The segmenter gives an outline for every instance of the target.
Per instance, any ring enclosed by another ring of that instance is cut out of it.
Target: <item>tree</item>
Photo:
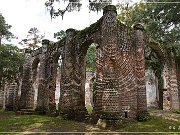
[[[180,10],[180,4],[176,3],[175,0],[166,0],[162,2],[161,0],[157,0],[156,2],[153,2],[153,0],[148,0],[146,1],[150,3],[142,3],[134,4],[134,5],[130,7],[122,6],[120,7],[121,13],[118,17],[119,20],[124,23],[130,27],[131,26],[135,23],[140,23],[144,25],[145,29],[145,33],[146,39],[154,40],[155,41],[160,43],[164,47],[168,49],[171,48],[175,48],[176,53],[177,57],[179,57],[180,58],[180,22],[180,16],[179,18]]]
[[[10,82],[17,79],[17,78],[22,71],[23,61],[23,55],[22,50],[18,49],[18,47],[11,45],[1,45],[0,48],[0,59],[1,57],[0,62],[0,89],[3,89],[4,83],[6,82]]]
[[[179,18],[180,10],[180,4],[176,3],[175,0],[163,0],[165,1],[158,0],[155,2],[152,0],[147,0],[148,3],[137,3],[129,7],[130,6],[124,5],[120,5],[119,8],[121,10],[121,14],[117,18],[123,23],[130,27],[134,24],[139,23],[143,24],[145,28],[145,34],[147,42],[149,40],[157,42],[162,47],[167,50],[168,53],[173,47],[176,52],[176,57],[180,59],[180,22],[180,16]],[[154,51],[146,46],[145,55],[146,61],[146,65],[152,67],[158,74],[160,68],[159,61],[157,57],[153,52]]]
[[[57,38],[59,40],[63,39],[66,35],[65,31],[62,30],[59,32],[54,33],[54,38]]]
[[[153,2],[152,0],[148,0],[146,1],[150,3],[142,3],[134,4],[134,5],[130,7],[124,6],[120,6],[121,13],[118,18],[118,19],[124,23],[129,26],[131,26],[135,23],[142,23],[145,27],[145,32],[148,38],[150,38],[154,39],[154,40],[166,45],[171,44],[175,44],[180,43],[180,23],[179,25],[180,19],[179,15],[180,13],[180,4],[176,3],[172,3],[176,1],[174,0],[166,0],[161,3],[163,1],[159,0],[155,1],[157,2]]]
[[[0,14],[0,46],[2,43],[1,44],[2,40],[3,39],[4,39],[8,40],[15,37],[10,31],[11,25],[7,24],[4,17],[3,17],[1,13]]]
[[[31,30],[29,30],[26,38],[21,40],[19,43],[19,44],[24,45],[29,48],[30,48],[34,50],[34,49],[39,47],[39,45],[44,37],[45,36],[38,34],[41,32],[35,27],[31,28],[29,29]]]
[[[96,70],[96,45],[94,44],[92,44],[89,48],[87,52],[86,59],[86,71],[95,72]]]
[[[82,4],[82,0],[47,0],[45,4],[45,5],[47,9],[48,10],[49,10],[51,17],[52,18],[54,18],[58,16],[61,16],[63,20],[63,17],[66,12],[79,11],[80,11],[81,7],[83,3]],[[89,4],[89,10],[92,11],[97,11],[97,12],[101,11],[103,7],[112,3],[112,0],[90,0],[86,2],[90,3]],[[56,9],[54,8],[54,4],[56,4],[56,3],[60,3],[59,4],[61,8],[61,5],[65,5],[67,6],[63,9],[59,8],[60,9]]]

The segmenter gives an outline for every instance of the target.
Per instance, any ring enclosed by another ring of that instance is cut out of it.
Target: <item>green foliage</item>
[[[147,2],[153,2],[151,3],[137,3],[132,6],[129,7],[125,5],[120,5],[119,8],[121,12],[121,13],[118,17],[119,20],[129,26],[131,26],[135,23],[141,23],[144,25],[145,29],[145,33],[146,39],[152,39],[158,42],[164,46],[169,46],[175,48],[175,51],[178,58],[180,55],[180,27],[180,23],[179,25],[180,19],[180,15],[179,17],[180,11],[180,4],[176,3],[172,3],[176,1],[174,0],[164,0],[162,3],[162,0],[157,0],[155,3],[154,0],[147,0]],[[169,47],[165,49],[169,50],[168,49]]]
[[[166,3],[163,1],[165,3],[147,3],[137,3],[130,7],[128,7],[121,5],[120,7],[121,13],[118,17],[118,19],[124,23],[129,26],[131,26],[135,23],[140,23],[144,24],[146,32],[145,30],[145,32],[148,37],[154,39],[154,40],[164,44],[173,44],[180,41],[178,37],[180,36],[179,31],[180,33],[180,26],[178,22],[180,21],[180,19],[178,15],[180,12],[179,8],[180,5],[176,3]],[[169,0],[169,2],[174,2],[174,0]],[[161,0],[157,0],[157,2],[162,2]]]
[[[89,4],[89,10],[92,11],[96,11],[97,13],[102,10],[105,6],[110,5],[112,2],[112,0],[103,0],[103,2],[98,0],[90,0],[91,2]]]
[[[54,33],[54,38],[57,38],[58,40],[62,40],[66,35],[65,31],[62,30],[59,32]]]
[[[139,122],[142,122],[150,120],[150,116],[148,112],[142,112],[138,114],[137,119]]]
[[[11,81],[15,79],[19,76],[22,71],[23,59],[23,55],[22,50],[18,49],[16,46],[10,45],[1,45],[0,48],[0,59],[1,57],[0,62],[0,87],[1,85],[1,84],[7,81]]]
[[[4,39],[8,39],[6,40],[13,38],[14,38],[14,36],[10,31],[11,25],[7,24],[4,17],[3,17],[1,13],[0,14],[0,46],[1,44],[1,40]]]
[[[87,52],[86,59],[86,71],[95,72],[96,70],[96,45],[94,44],[92,44],[89,48]]]
[[[48,11],[50,12],[51,18],[56,18],[57,16],[61,16],[63,20],[63,17],[66,12],[80,11],[81,9],[81,5],[82,7],[83,1],[81,0],[54,0],[56,1],[52,0],[47,0],[45,3],[45,5]],[[112,2],[112,0],[102,0],[104,1],[98,0],[89,0],[89,11],[95,11],[99,12],[100,11],[106,6],[111,4]],[[57,4],[57,2],[61,5],[65,5],[65,7],[66,8],[62,9],[62,6],[61,6],[57,9],[54,8],[54,4]]]

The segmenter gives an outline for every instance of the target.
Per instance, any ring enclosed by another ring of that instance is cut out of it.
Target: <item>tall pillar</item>
[[[170,80],[169,76],[170,78],[169,71],[168,64],[169,66],[168,60],[166,60],[163,64],[162,76],[163,80],[163,110],[168,111],[171,109],[170,100],[170,81],[168,80]]]
[[[117,18],[116,20],[117,14],[116,7],[112,5],[108,5],[110,6],[106,6],[103,10],[103,16],[101,28],[101,34],[102,40],[97,51],[97,53],[101,53],[97,55],[97,82],[96,87],[95,110],[96,113],[100,115],[98,116],[103,119],[118,119],[120,118],[119,107],[118,98],[119,100],[118,87],[118,75],[116,61],[117,63],[118,49],[118,36],[117,38],[118,32],[118,27]]]
[[[56,108],[55,96],[56,86],[56,81],[57,73],[58,61],[55,61],[54,58],[51,58],[50,66],[49,83],[48,81],[49,87],[48,85],[49,89],[50,94],[49,92],[50,95],[49,96],[49,104],[50,110],[55,110]]]
[[[16,110],[16,105],[17,101],[16,103],[15,101],[17,97],[16,98],[17,94],[16,96],[18,90],[18,86],[17,82],[14,81],[10,83],[6,83],[5,86],[6,97],[5,98],[5,109],[8,110]]]
[[[143,31],[144,29],[142,25],[138,24],[136,25],[134,25],[134,37],[135,53],[135,72],[136,76],[137,92],[137,115],[141,114],[139,113],[147,112],[147,105],[146,94],[145,77],[145,66],[144,49],[144,44],[145,46],[144,40],[144,36]]]
[[[30,49],[26,49],[25,52],[25,61],[23,67],[22,85],[21,86],[21,94],[19,104],[19,108],[21,109],[25,109],[29,108],[30,105],[28,104],[32,104],[29,101],[29,96],[30,96],[29,94],[31,90],[31,84],[30,80],[31,74],[31,51]]]
[[[163,94],[163,110],[169,111],[179,109],[179,105],[178,88],[178,77],[177,79],[178,74],[177,67],[177,63],[175,61],[174,53],[172,52],[169,53],[171,54],[167,54],[166,60],[164,64],[162,77],[163,77],[164,86],[163,91],[164,89]]]
[[[177,72],[176,65],[177,67],[176,63],[177,64],[175,60],[175,57],[173,52],[171,52],[170,57],[170,64],[171,62],[170,66],[171,64],[170,73],[170,83],[171,99],[171,110],[174,110],[179,109],[179,105],[178,90],[178,83],[177,76]]]
[[[74,47],[71,41],[72,41],[73,37],[75,34],[75,30],[73,29],[69,29],[67,30],[66,31],[66,40],[64,48],[64,54],[62,55],[63,61],[61,71],[61,83],[60,81],[61,92],[59,102],[59,110],[60,114],[64,115],[65,114],[68,116],[66,117],[73,118],[74,116],[74,102],[76,101],[73,101],[74,88],[73,88],[75,83],[77,83],[73,80],[74,72],[74,64],[73,57],[75,57],[76,59]]]
[[[84,61],[82,60],[80,60],[80,56],[78,56],[77,51],[78,50],[76,42],[73,37],[76,33],[77,32],[73,29],[70,29],[66,30],[66,41],[64,49],[63,60],[61,74],[61,91],[59,103],[59,110],[60,114],[67,114],[65,115],[69,118],[74,118],[79,120],[83,119],[85,115],[84,115],[86,111],[85,106],[85,92],[83,87],[85,82],[84,81],[85,75],[84,67]]]
[[[38,91],[37,102],[36,111],[40,111],[42,113],[48,113],[49,111],[49,95],[48,80],[47,81],[48,77],[48,64],[47,62],[48,60],[47,47],[49,43],[49,40],[45,40],[47,39],[43,40],[42,41],[42,52],[40,61],[39,74],[39,82]]]
[[[85,105],[85,90],[86,74],[86,56],[83,55],[79,56],[76,51],[76,57],[78,58],[74,59],[75,64],[74,62],[75,69],[74,76],[75,85],[74,83],[74,87],[75,91],[73,98],[74,102],[74,108],[75,114],[77,118],[75,119],[80,119],[78,120],[84,119],[86,114],[87,114],[87,111]],[[76,50],[78,50],[79,48],[77,47],[78,45],[76,46]]]

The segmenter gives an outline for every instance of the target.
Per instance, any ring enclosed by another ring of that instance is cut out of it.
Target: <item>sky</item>
[[[18,37],[18,39],[11,40],[12,45],[13,44],[18,45],[18,47],[22,47],[17,43],[19,42],[26,37],[28,30],[33,27],[37,27],[40,31],[42,35],[45,35],[45,39],[48,39],[52,41],[57,41],[55,40],[57,39],[53,38],[55,32],[57,32],[61,30],[65,30],[69,28],[73,28],[79,30],[83,29],[93,23],[97,21],[103,14],[102,12],[91,12],[89,13],[88,5],[87,0],[83,0],[85,4],[82,5],[80,12],[75,12],[65,13],[63,20],[60,16],[55,19],[51,19],[49,12],[46,9],[44,4],[47,0],[0,0],[0,12],[5,18],[6,22],[10,25],[12,25],[11,31],[14,35]],[[113,4],[115,4],[118,2],[123,2],[127,0],[113,0]],[[130,0],[134,2],[133,3],[138,1],[140,0]],[[3,42],[7,43],[7,40]]]

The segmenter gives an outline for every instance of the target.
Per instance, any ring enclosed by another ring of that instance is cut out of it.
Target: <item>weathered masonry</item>
[[[40,63],[39,72],[39,83],[36,110],[40,111],[49,112],[55,106],[55,87],[57,68],[57,61],[60,56],[62,57],[61,76],[61,94],[59,100],[59,112],[62,114],[74,114],[74,116],[86,115],[85,102],[85,95],[84,91],[85,83],[85,58],[88,47],[93,43],[98,44],[96,51],[97,55],[96,62],[97,69],[96,74],[96,82],[97,82],[95,99],[94,104],[94,111],[99,117],[107,119],[118,119],[121,117],[135,118],[139,113],[147,111],[145,84],[144,50],[143,26],[139,25],[135,25],[132,29],[125,26],[116,19],[117,14],[115,6],[107,6],[104,10],[104,15],[98,22],[79,32],[73,29],[68,29],[66,32],[66,38],[61,41],[50,45],[48,40],[43,40],[42,47],[33,51],[27,49],[25,55],[25,60],[21,91],[20,104],[20,108],[32,108],[34,101],[34,90],[32,86],[36,76],[38,63]]]
[[[58,108],[59,114],[66,115],[76,118],[85,116],[87,112],[85,106],[85,80],[86,76],[85,67],[85,59],[88,48],[93,43],[97,44],[96,51],[96,88],[94,96],[94,112],[98,118],[106,119],[135,118],[141,113],[147,112],[146,90],[145,85],[145,68],[144,47],[145,45],[143,33],[143,28],[140,24],[136,24],[132,29],[119,22],[116,18],[117,14],[115,6],[110,5],[104,8],[103,15],[98,21],[82,31],[71,29],[66,30],[66,37],[57,43],[50,43],[49,40],[42,40],[42,47],[41,47],[33,51],[26,48],[25,55],[25,61],[23,69],[23,73],[21,89],[21,95],[19,101],[19,109],[28,109],[34,107],[34,98],[35,90],[33,86],[38,75],[38,90],[36,110],[41,112],[48,113],[55,108],[55,94],[58,59],[61,58],[61,81],[60,83],[61,91]],[[171,109],[175,109],[179,108],[178,87],[171,84],[172,89],[168,87],[167,91],[173,95],[170,100],[171,104]],[[174,76],[171,76],[173,83],[175,79],[178,83],[176,75],[175,67],[168,71],[168,76],[173,72]],[[172,61],[172,68],[174,65]],[[163,65],[169,65],[168,63]],[[164,71],[166,66],[164,66]]]
[[[149,45],[157,55],[157,56],[159,60],[160,69],[161,69],[158,74],[159,74],[158,81],[159,100],[158,103],[159,101],[160,108],[161,108],[166,111],[170,111],[179,109],[180,107],[180,79],[179,74],[180,68],[180,64],[177,59],[175,55],[175,50],[171,48],[167,49],[167,48],[165,49],[164,47],[157,43],[153,42],[152,41]]]

